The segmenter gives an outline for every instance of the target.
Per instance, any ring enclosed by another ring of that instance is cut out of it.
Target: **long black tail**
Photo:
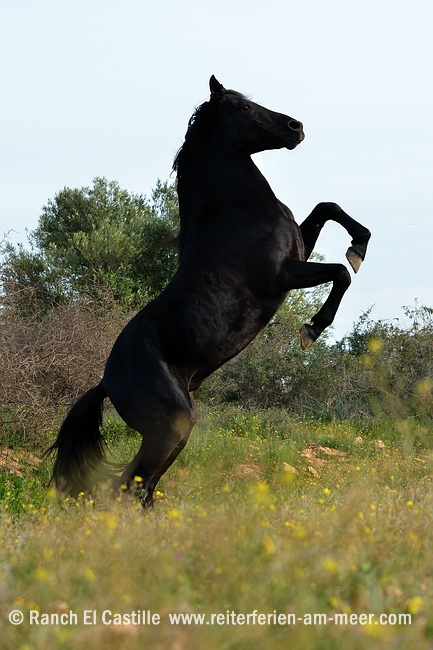
[[[98,482],[112,475],[108,470],[110,464],[105,457],[105,442],[101,433],[103,401],[107,395],[101,383],[86,392],[70,409],[62,425],[56,440],[46,453],[49,453],[57,449],[57,457],[54,464],[52,480],[60,492],[76,497],[82,492],[92,492]]]

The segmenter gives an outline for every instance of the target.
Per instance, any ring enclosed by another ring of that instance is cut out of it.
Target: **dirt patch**
[[[347,452],[325,446],[321,446],[314,443],[310,442],[308,447],[304,448],[301,453],[301,456],[306,459],[307,463],[309,463],[306,469],[307,472],[316,478],[320,478],[319,474],[314,466],[319,467],[325,466],[326,460],[336,459],[341,460],[346,460]]]
[[[233,469],[232,476],[238,479],[252,479],[258,481],[263,478],[263,471],[257,465],[245,463],[241,463]]]
[[[23,478],[23,471],[30,469],[35,469],[41,462],[40,458],[29,452],[12,450],[10,449],[2,449],[0,452],[0,472],[10,474],[15,474]]]
[[[343,458],[347,456],[347,452],[341,451],[337,449],[318,445],[310,442],[310,445],[302,450],[301,455],[309,461],[316,462],[319,464],[323,464],[323,460],[322,456],[328,457],[336,457]]]

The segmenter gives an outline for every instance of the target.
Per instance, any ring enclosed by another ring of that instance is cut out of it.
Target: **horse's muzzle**
[[[288,123],[288,128],[289,126],[290,130],[294,132],[293,136],[295,133],[298,139],[297,145],[305,139],[305,135],[303,129],[303,124],[300,122],[296,120],[292,119],[290,119]]]
[[[290,150],[292,150],[298,146],[305,138],[305,135],[303,131],[302,131],[298,133],[288,134],[286,141],[285,147]]]

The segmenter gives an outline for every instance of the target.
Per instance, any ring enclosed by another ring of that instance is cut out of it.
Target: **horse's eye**
[[[245,104],[242,106],[242,110],[246,112],[250,110],[251,108],[249,104]]]

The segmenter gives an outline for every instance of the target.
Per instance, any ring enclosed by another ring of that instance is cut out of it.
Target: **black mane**
[[[185,145],[189,138],[191,131],[195,131],[196,124],[200,119],[200,117],[205,110],[209,103],[210,102],[205,102],[198,106],[195,110],[188,122],[187,130],[185,136],[183,145],[179,148],[174,159],[172,167],[172,171],[178,172],[179,164]]]

